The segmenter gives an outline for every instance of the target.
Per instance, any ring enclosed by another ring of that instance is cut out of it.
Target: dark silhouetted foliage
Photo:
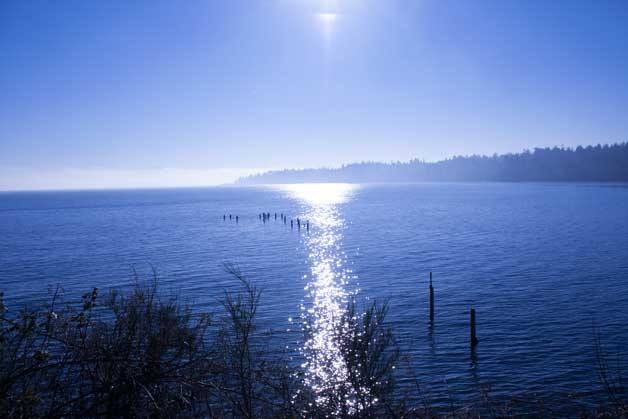
[[[628,182],[628,143],[612,144],[572,148],[536,148],[532,151],[525,151],[521,153],[488,156],[458,156],[438,162],[426,162],[416,159],[405,162],[380,163],[376,162],[364,162],[345,165],[339,168],[331,168],[271,171],[237,180],[241,184],[256,184],[334,182],[360,183],[377,182],[423,182],[430,181],[473,182],[477,181],[530,182],[550,181],[555,182]]]
[[[415,375],[416,388],[399,384],[395,373],[402,359],[391,330],[385,323],[387,305],[371,304],[362,310],[350,301],[340,323],[344,325],[339,336],[340,356],[349,373],[344,389],[351,389],[349,399],[343,389],[321,397],[305,384],[299,363],[290,362],[288,355],[270,344],[275,336],[256,329],[256,316],[261,294],[235,267],[227,266],[228,271],[236,278],[239,291],[225,294],[220,312],[213,315],[193,310],[176,297],[159,293],[156,282],[123,292],[112,290],[102,298],[97,288],[83,295],[82,302],[64,303],[57,292],[46,309],[26,309],[12,313],[0,297],[0,418],[100,418],[109,417],[156,418],[190,417],[233,418],[348,418],[517,417],[523,413],[528,417],[552,417],[557,415],[536,399],[495,403],[483,389],[481,404],[432,408],[423,397]],[[581,417],[626,417],[627,395],[620,376],[612,373],[600,339],[596,333],[595,348],[601,385],[607,396],[607,402],[580,412]]]
[[[279,417],[329,417],[335,407],[318,405],[312,392],[303,385],[299,368],[272,342],[274,335],[256,329],[256,316],[261,293],[232,266],[226,266],[229,273],[237,280],[233,287],[239,291],[225,293],[220,312],[213,315],[193,310],[177,298],[159,293],[156,280],[149,286],[138,286],[125,292],[114,290],[101,297],[97,288],[85,294],[79,303],[62,303],[60,293],[56,293],[47,307],[42,309],[25,309],[12,314],[0,295],[0,417],[24,418],[101,417],[223,417],[246,418]],[[350,417],[372,417],[392,408],[392,371],[396,354],[391,332],[383,326],[385,308],[374,305],[359,316],[351,303],[346,315],[353,332],[343,337],[342,347],[352,371],[369,374],[355,382],[365,408]]]

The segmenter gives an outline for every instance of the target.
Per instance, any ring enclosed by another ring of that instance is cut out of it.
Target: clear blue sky
[[[456,154],[506,152],[541,146],[613,142],[628,140],[628,1],[514,1],[326,0],[53,1],[1,0],[0,5],[0,189],[218,184],[259,168],[331,166],[361,160],[407,160],[414,157],[435,160]]]

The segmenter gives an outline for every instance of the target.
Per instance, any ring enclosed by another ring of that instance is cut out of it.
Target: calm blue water
[[[0,287],[11,305],[49,297],[49,289],[60,283],[68,294],[132,283],[133,269],[146,278],[154,266],[163,284],[178,290],[202,308],[213,310],[224,289],[232,289],[236,282],[223,272],[223,262],[233,262],[263,290],[260,320],[263,327],[284,330],[293,327],[304,311],[313,314],[313,339],[299,345],[326,356],[309,356],[306,367],[312,386],[333,379],[342,380],[343,366],[325,363],[334,353],[332,327],[347,298],[390,300],[390,322],[429,400],[444,404],[450,394],[458,400],[477,398],[479,386],[489,386],[492,396],[542,393],[557,400],[598,391],[593,348],[593,324],[600,329],[604,343],[614,355],[628,345],[628,186],[622,185],[570,184],[419,184],[415,185],[300,185],[281,187],[187,189],[166,190],[16,193],[0,193]],[[469,350],[468,309],[476,307],[480,342],[474,354]],[[428,327],[428,272],[433,270],[436,295],[436,321],[433,328]],[[281,213],[311,221],[311,230],[292,228],[279,219]],[[265,210],[274,214],[270,221],[262,224],[257,215]],[[222,220],[223,213],[239,215],[239,223]]]

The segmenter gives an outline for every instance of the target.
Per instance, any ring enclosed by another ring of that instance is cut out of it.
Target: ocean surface
[[[134,273],[149,280],[154,269],[164,287],[178,291],[198,308],[216,312],[224,290],[235,290],[238,282],[225,273],[223,263],[237,264],[243,273],[263,290],[259,327],[292,331],[304,316],[311,318],[312,339],[294,342],[294,352],[324,354],[308,357],[304,366],[312,386],[343,380],[343,366],[325,362],[336,355],[332,330],[348,299],[389,301],[388,320],[414,374],[403,376],[408,382],[418,380],[425,398],[436,404],[460,403],[481,398],[483,390],[493,397],[544,397],[559,405],[593,401],[601,388],[597,377],[594,344],[595,329],[612,359],[628,356],[628,184],[485,184],[430,184],[364,185],[330,184],[186,189],[0,193],[0,287],[10,308],[46,300],[58,284],[67,295],[80,295],[94,287],[102,289],[133,284]],[[473,352],[469,347],[469,308],[476,308],[479,344]],[[428,304],[429,272],[433,272],[435,295],[435,322],[430,326]],[[272,214],[265,223],[259,216],[263,211]]]

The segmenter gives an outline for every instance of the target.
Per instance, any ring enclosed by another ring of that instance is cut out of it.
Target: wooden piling
[[[476,334],[476,316],[475,309],[471,307],[470,312],[470,340],[471,346],[472,348],[476,346],[478,344],[478,340]]]
[[[432,272],[430,272],[429,277],[430,277],[429,288],[429,307],[430,323],[434,323],[434,289],[432,283]]]

